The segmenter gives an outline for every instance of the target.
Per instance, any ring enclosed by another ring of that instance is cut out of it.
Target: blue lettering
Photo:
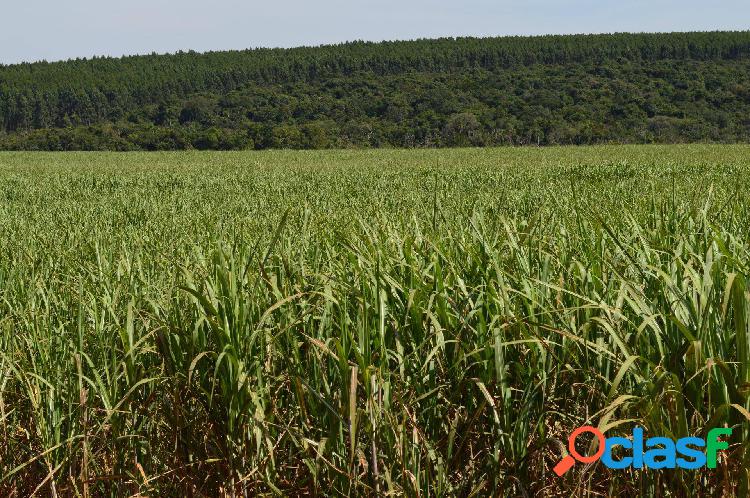
[[[677,441],[677,452],[688,458],[692,458],[692,460],[688,460],[684,458],[677,458],[676,462],[679,467],[684,469],[691,470],[702,468],[706,463],[706,456],[704,452],[689,447],[689,445],[701,448],[706,446],[706,442],[702,439],[695,437],[685,437]]]
[[[632,457],[625,457],[620,460],[614,460],[612,456],[612,451],[613,447],[620,446],[626,449],[632,448],[632,443],[627,438],[621,437],[610,437],[606,441],[605,451],[601,459],[602,463],[607,467],[611,469],[624,469],[631,466],[633,459]]]
[[[644,455],[643,461],[648,468],[653,469],[661,469],[668,468],[672,469],[676,467],[676,450],[674,441],[665,437],[655,437],[647,439],[646,444],[649,449]],[[662,448],[657,447],[662,445]]]
[[[639,469],[643,467],[643,428],[637,427],[633,429],[633,468]]]
[[[645,467],[653,470],[679,468],[687,470],[695,470],[708,466],[710,462],[708,452],[704,448],[710,448],[706,440],[696,437],[685,437],[676,441],[666,437],[654,437],[644,440],[644,429],[636,426],[633,430],[633,439],[622,437],[611,437],[605,439],[605,448],[601,458],[602,465],[610,469],[620,470],[631,468],[641,469]],[[712,436],[717,442],[718,437]]]

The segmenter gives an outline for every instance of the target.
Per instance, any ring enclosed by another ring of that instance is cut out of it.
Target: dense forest
[[[359,42],[309,48],[275,49],[83,59],[0,66],[0,149],[53,150],[126,150],[375,147],[416,147],[617,143],[750,142],[750,31],[734,32],[592,35],[446,39],[375,43]]]

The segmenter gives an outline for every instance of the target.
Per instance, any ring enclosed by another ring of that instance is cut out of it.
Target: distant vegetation
[[[360,42],[314,48],[268,49],[200,54],[188,53],[0,66],[0,149],[76,150],[235,149],[365,147],[426,147],[522,144],[663,143],[700,141],[717,142],[745,142],[750,140],[750,32],[588,35],[475,39],[471,38],[377,43]]]

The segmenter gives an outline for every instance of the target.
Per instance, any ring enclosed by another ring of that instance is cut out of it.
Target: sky
[[[750,0],[380,0],[97,0],[3,0],[0,10],[0,63],[9,64],[23,61],[54,60],[101,55],[113,56],[193,50],[198,51],[327,44],[355,40],[400,40],[446,36],[488,36],[585,33],[732,30],[750,30]]]

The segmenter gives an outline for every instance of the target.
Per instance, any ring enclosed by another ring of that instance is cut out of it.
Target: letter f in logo
[[[716,428],[709,431],[706,443],[707,445],[706,455],[707,461],[707,467],[711,469],[715,469],[717,465],[717,452],[720,450],[725,450],[729,448],[729,443],[726,441],[720,441],[719,436],[731,436],[732,432],[732,428]]]

